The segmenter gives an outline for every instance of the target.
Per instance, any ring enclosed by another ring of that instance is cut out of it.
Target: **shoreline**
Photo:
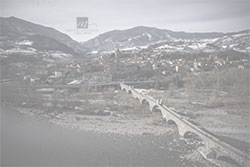
[[[185,141],[178,138],[175,134],[158,136],[150,135],[129,135],[109,134],[89,132],[85,132],[78,129],[63,128],[63,127],[50,124],[44,120],[40,120],[45,127],[40,127],[36,128],[36,124],[40,124],[36,118],[31,120],[31,117],[25,117],[24,114],[18,113],[21,115],[16,116],[16,111],[9,112],[8,119],[13,118],[19,120],[18,122],[25,123],[25,126],[18,126],[18,129],[11,129],[19,132],[23,129],[25,133],[19,134],[15,138],[4,130],[2,143],[3,148],[2,153],[4,153],[2,157],[3,164],[14,165],[21,164],[25,165],[30,164],[45,163],[48,165],[55,163],[62,165],[63,164],[71,165],[78,161],[81,166],[97,165],[126,166],[183,166],[187,165],[192,166],[197,165],[195,166],[213,165],[204,159]],[[8,124],[2,127],[7,128],[11,126],[11,122],[7,120],[3,120],[3,124]],[[6,112],[7,110],[11,111],[11,108],[1,108],[5,110],[2,113],[3,118],[6,118]],[[39,140],[51,142],[45,144],[42,146],[37,145]],[[35,156],[38,150],[42,150],[45,151],[40,153],[39,158]],[[24,157],[22,154],[24,149],[29,156]],[[65,160],[60,158],[64,156],[68,157]],[[43,138],[38,132],[44,133]],[[26,139],[28,137],[35,138],[32,140]],[[12,146],[19,146],[18,150]],[[57,147],[58,143],[60,143],[61,147]],[[23,147],[28,144],[29,148]],[[22,138],[26,140],[18,141]],[[53,156],[48,159],[48,155]],[[36,143],[32,143],[35,139]],[[64,154],[62,155],[57,155],[55,154]],[[99,162],[96,162],[97,158]]]

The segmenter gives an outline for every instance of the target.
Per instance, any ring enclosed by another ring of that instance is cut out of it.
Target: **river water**
[[[49,123],[45,120],[38,120],[37,118],[27,117],[12,108],[2,107],[1,114],[1,166],[86,166],[162,166],[168,166],[173,167],[186,166],[203,165],[199,162],[193,162],[185,160],[182,158],[185,153],[186,147],[181,141],[176,141],[176,137],[174,135],[156,136],[147,135],[143,136],[127,136],[115,134],[109,134],[85,132],[75,129],[71,129],[58,126]]]

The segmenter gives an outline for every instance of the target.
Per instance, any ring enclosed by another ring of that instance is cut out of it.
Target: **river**
[[[66,128],[49,123],[45,120],[39,120],[33,117],[28,117],[9,107],[2,107],[1,114],[1,166],[86,166],[169,166],[173,167],[180,166],[192,166],[200,163],[185,160],[181,157],[184,155],[186,147],[181,141],[176,141],[175,136],[166,135],[162,136],[141,135],[137,136],[131,136],[112,134],[86,132],[75,129]]]

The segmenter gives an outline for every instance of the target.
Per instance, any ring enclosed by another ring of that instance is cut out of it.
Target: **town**
[[[189,75],[198,75],[202,73],[206,73],[220,71],[231,68],[234,68],[240,70],[249,70],[249,56],[246,54],[234,51],[227,51],[216,53],[193,52],[189,53],[171,53],[159,51],[152,53],[152,51],[148,49],[134,50],[117,50],[107,53],[105,52],[100,54],[96,53],[88,56],[90,58],[67,60],[69,61],[57,61],[45,63],[32,67],[31,71],[29,67],[27,71],[18,77],[22,78],[28,84],[68,85],[91,84],[105,84],[114,82],[129,81],[148,81],[146,80],[162,81],[172,76],[181,76],[181,77]]]

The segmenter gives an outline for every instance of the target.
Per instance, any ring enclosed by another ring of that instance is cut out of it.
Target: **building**
[[[89,83],[108,83],[112,82],[112,75],[108,73],[98,72],[100,73],[87,73],[83,74],[83,81]]]
[[[62,77],[63,75],[64,74],[60,71],[55,71],[55,77],[58,78]]]

